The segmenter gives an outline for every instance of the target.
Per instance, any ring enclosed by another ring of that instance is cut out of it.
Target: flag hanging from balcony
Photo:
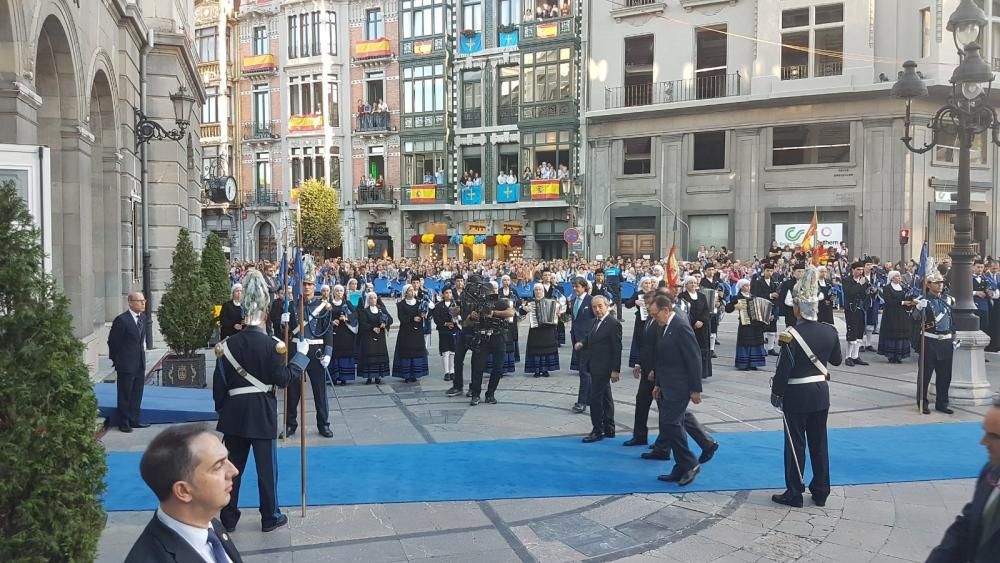
[[[415,42],[413,48],[414,54],[419,55],[426,55],[432,53],[432,42],[428,40],[426,41],[419,41]]]
[[[520,184],[498,184],[496,191],[496,203],[515,203],[519,202],[520,196]]]
[[[431,184],[424,184],[420,185],[415,185],[410,187],[410,203],[434,203],[436,199],[435,195],[436,189],[435,185]]]
[[[499,47],[517,47],[519,43],[519,34],[516,28],[512,31],[508,32],[499,32]]]
[[[323,124],[323,116],[320,114],[312,114],[310,115],[299,115],[290,117],[288,123],[288,128],[290,132],[315,130],[321,128]]]
[[[475,53],[482,50],[483,46],[482,41],[482,33],[471,33],[463,32],[460,41],[460,53],[465,54]]]
[[[360,42],[355,44],[355,57],[359,59],[385,57],[391,55],[391,45],[388,39],[381,38],[373,40]]]
[[[543,200],[558,199],[560,194],[560,182],[557,180],[531,180],[531,200]]]
[[[261,54],[263,55],[258,55],[246,57],[243,60],[243,69],[245,72],[273,68],[275,64],[274,54]]]
[[[464,186],[461,191],[462,195],[461,200],[462,205],[479,205],[483,203],[484,189],[482,185]]]
[[[559,22],[549,22],[551,23],[537,24],[536,27],[536,38],[543,39],[557,37],[559,33]]]

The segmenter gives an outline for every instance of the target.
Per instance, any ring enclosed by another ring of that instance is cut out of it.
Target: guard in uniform
[[[333,340],[332,307],[328,301],[314,295],[315,266],[310,255],[303,258],[305,273],[302,284],[303,292],[303,299],[307,299],[304,309],[305,342],[309,344],[307,373],[314,397],[318,430],[321,435],[328,438],[334,436],[329,426],[329,411],[326,384],[327,368],[330,364],[333,348]],[[285,423],[285,438],[293,435],[298,428],[297,417],[302,383],[296,378],[290,382],[288,389],[288,404]]]
[[[284,387],[302,372],[308,362],[308,343],[298,343],[296,355],[285,365],[286,346],[279,338],[268,336],[265,330],[269,288],[263,274],[255,270],[250,272],[244,282],[245,294],[243,305],[245,328],[215,346],[218,365],[213,386],[213,394],[219,416],[217,430],[223,434],[223,442],[229,451],[229,459],[239,472],[234,479],[229,503],[221,512],[220,519],[227,530],[233,532],[241,516],[238,507],[240,486],[250,450],[253,450],[256,467],[262,530],[268,532],[287,524],[289,518],[281,513],[277,501],[277,470],[275,453],[278,418],[275,388]]]
[[[772,496],[772,502],[795,507],[802,507],[806,485],[803,478],[807,443],[813,476],[809,488],[816,506],[824,506],[831,489],[830,480],[827,433],[827,421],[830,404],[828,365],[841,365],[842,358],[838,332],[832,325],[817,322],[819,299],[817,271],[811,267],[805,271],[793,290],[793,304],[796,323],[779,336],[781,350],[771,388],[771,401],[773,406],[782,411],[785,429],[784,462],[786,489],[784,493]]]
[[[867,366],[867,362],[861,360],[860,354],[863,345],[865,332],[865,308],[871,284],[864,274],[864,263],[859,261],[852,264],[852,275],[843,280],[843,287],[845,303],[845,319],[847,327],[846,339],[848,346],[847,357],[844,364],[849,367],[856,365]]]
[[[926,281],[926,292],[922,298],[916,299],[913,318],[923,323],[920,363],[917,386],[917,402],[923,414],[930,414],[927,391],[932,375],[936,375],[936,387],[935,410],[948,414],[953,414],[953,410],[949,408],[949,391],[952,375],[952,365],[954,352],[952,312],[953,298],[943,294],[944,277],[936,270],[928,265]]]
[[[976,313],[980,320],[980,330],[988,334],[990,333],[990,308],[992,304],[991,293],[992,288],[988,279],[985,275],[985,262],[981,259],[976,259],[974,263],[974,270],[972,286]]]

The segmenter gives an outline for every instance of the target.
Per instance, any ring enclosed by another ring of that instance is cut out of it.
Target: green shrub
[[[157,313],[161,332],[170,350],[180,355],[191,356],[198,348],[206,347],[214,329],[213,303],[207,282],[201,274],[198,255],[194,250],[188,230],[181,228],[173,255],[173,261],[171,267],[171,280],[166,289]]]
[[[229,300],[231,296],[231,286],[227,260],[225,256],[221,239],[214,233],[209,233],[201,257],[201,271],[202,277],[208,285],[209,295],[213,304],[220,305]]]

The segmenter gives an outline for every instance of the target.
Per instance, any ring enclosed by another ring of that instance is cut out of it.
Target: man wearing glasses
[[[984,433],[980,443],[987,448],[988,461],[979,475],[972,500],[964,508],[953,524],[947,529],[941,543],[930,553],[927,563],[984,563],[1000,561],[1000,489],[997,484],[1000,479],[1000,394],[993,396],[993,405],[986,413],[983,424]]]
[[[143,394],[146,373],[145,350],[145,318],[144,314],[146,303],[144,296],[141,292],[134,292],[128,295],[128,309],[114,319],[108,338],[109,357],[117,374],[117,394],[118,424],[120,431],[130,433],[133,428],[147,428],[149,424],[140,422],[140,407]]]

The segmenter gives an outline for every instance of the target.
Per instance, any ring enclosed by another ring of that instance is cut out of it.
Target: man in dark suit
[[[229,490],[238,471],[229,460],[226,448],[204,423],[193,423],[169,427],[151,441],[140,461],[140,475],[159,500],[159,507],[127,555],[124,563],[187,563],[192,562],[243,563],[239,552],[215,516],[230,500]]]
[[[786,328],[795,326],[796,322],[796,318],[794,314],[793,291],[795,285],[801,277],[806,265],[802,262],[795,262],[792,267],[793,271],[793,276],[784,280],[779,287],[779,301]]]
[[[682,486],[690,484],[700,471],[700,466],[689,446],[684,424],[685,414],[690,403],[699,404],[701,400],[701,378],[702,363],[701,350],[690,323],[674,311],[673,299],[667,295],[658,295],[655,300],[657,329],[661,334],[657,350],[653,398],[657,401],[659,412],[659,426],[663,443],[673,455],[675,465],[669,474],[658,476],[659,480],[677,483]]]
[[[285,328],[288,327],[288,333],[289,337],[297,334],[298,328],[297,304],[294,300],[292,286],[287,286],[284,296],[280,290],[275,291],[268,317],[268,326],[270,335],[278,338],[284,341],[285,335]],[[286,296],[289,302],[288,312],[285,314],[284,302]]]
[[[233,335],[242,330],[243,316],[243,312],[241,304],[243,293],[243,285],[237,282],[232,288],[231,293],[231,300],[223,304],[221,309],[219,318],[220,326],[220,335],[223,339]]]
[[[610,302],[605,296],[594,296],[591,302],[596,318],[593,323],[593,327],[585,337],[574,345],[575,351],[582,352],[581,365],[581,374],[585,369],[590,378],[590,402],[592,429],[589,435],[583,438],[583,442],[590,443],[615,436],[614,410],[611,383],[619,380],[622,358],[622,327],[619,321],[610,315]]]
[[[581,358],[581,354],[575,346],[578,342],[582,342],[594,325],[594,313],[592,309],[592,297],[588,294],[589,282],[584,278],[578,277],[573,279],[572,286],[574,295],[568,306],[572,316],[572,321],[570,335],[574,349],[572,353],[570,370],[579,370],[579,381],[577,402],[572,407],[573,413],[582,413],[586,410],[591,394],[591,377],[586,365]]]
[[[134,428],[146,428],[150,424],[142,423],[140,417],[140,409],[144,388],[146,371],[145,348],[145,319],[144,314],[146,301],[142,292],[133,292],[128,295],[128,309],[114,319],[108,338],[109,357],[117,374],[117,395],[118,425],[122,432],[129,433]]]
[[[635,366],[633,372],[634,377],[639,380],[636,396],[636,404],[632,438],[624,442],[624,446],[639,446],[648,444],[648,418],[652,400],[652,391],[655,385],[652,373],[655,366],[656,350],[660,335],[660,331],[656,329],[655,317],[656,311],[654,300],[656,294],[649,292],[640,297],[645,301],[648,317],[646,321],[636,327],[635,331],[642,331],[639,337],[639,365]]]
[[[831,325],[817,321],[819,303],[818,272],[810,266],[792,290],[796,323],[780,336],[781,350],[772,384],[771,405],[782,411],[785,426],[784,457],[786,490],[783,494],[771,496],[775,503],[802,508],[805,488],[803,477],[807,441],[811,461],[813,478],[809,486],[815,505],[823,507],[830,492],[830,481],[827,436],[827,421],[830,402],[827,365],[841,365],[842,357],[837,330]]]
[[[948,528],[940,544],[931,551],[926,563],[992,563],[1000,560],[1000,491],[997,487],[997,483],[1000,478],[1000,394],[993,396],[993,405],[986,413],[983,424],[984,434],[981,442],[987,449],[988,461],[978,476],[972,500],[963,509],[961,513]]]
[[[765,347],[769,356],[777,356],[777,324],[776,317],[777,313],[780,309],[778,299],[780,295],[779,290],[779,284],[774,278],[774,264],[766,262],[761,265],[762,270],[761,276],[752,280],[751,285],[751,292],[753,296],[771,300],[775,308],[772,318],[764,329]]]

